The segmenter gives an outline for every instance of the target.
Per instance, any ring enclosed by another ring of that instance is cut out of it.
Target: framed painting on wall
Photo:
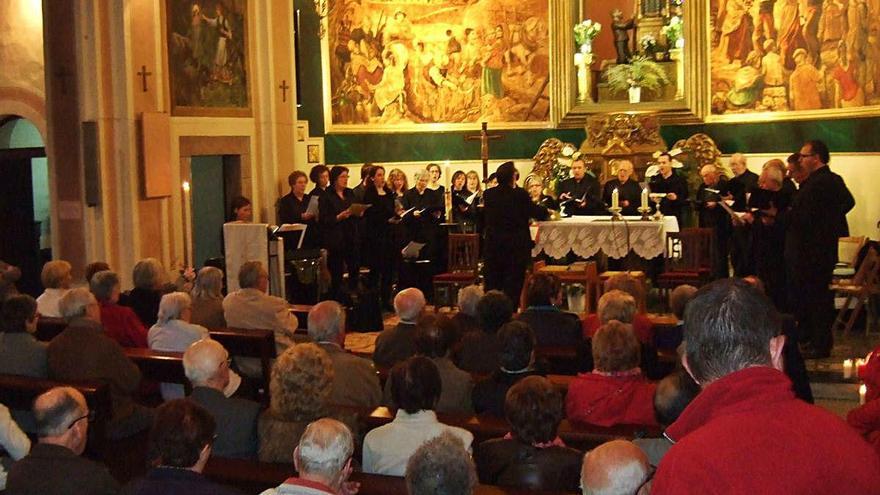
[[[165,7],[169,85],[172,115],[197,116],[251,116],[249,92],[247,31],[248,17],[248,0],[204,0],[196,3],[188,0],[166,0]]]
[[[414,0],[393,3],[386,0],[328,0],[328,13],[323,22],[322,57],[325,119],[327,132],[428,131],[470,129],[484,120],[493,128],[523,128],[550,127],[550,63],[549,2],[545,0]]]
[[[323,140],[322,138],[311,138],[306,141],[306,151],[307,163],[310,164],[324,163]]]
[[[711,108],[708,120],[733,122],[846,117],[880,114],[880,42],[874,34],[874,21],[880,14],[877,2],[827,0],[823,1],[775,0],[748,1],[742,0],[710,0],[709,23],[709,37],[711,86],[710,90]]]

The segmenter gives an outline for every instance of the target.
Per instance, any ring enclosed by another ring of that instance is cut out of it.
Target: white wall
[[[832,170],[842,176],[847,186],[856,200],[856,205],[847,216],[851,235],[856,236],[864,235],[872,239],[880,239],[880,230],[877,225],[880,220],[880,195],[877,190],[880,185],[880,153],[832,153],[830,166]],[[776,158],[785,160],[791,152],[781,152],[777,154],[747,154],[749,169],[760,174],[762,166],[766,161]],[[722,161],[727,163],[729,156],[723,156]]]

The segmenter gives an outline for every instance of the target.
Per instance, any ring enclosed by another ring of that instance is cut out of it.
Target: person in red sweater
[[[99,303],[101,312],[101,321],[106,335],[117,342],[123,347],[148,348],[147,335],[148,331],[132,309],[118,304],[120,293],[120,281],[118,276],[115,272],[108,270],[96,272],[92,277],[88,286]]]
[[[584,338],[591,338],[601,325],[612,319],[617,319],[625,323],[631,323],[636,334],[642,344],[649,346],[653,345],[653,330],[651,321],[646,314],[640,312],[639,308],[644,306],[644,288],[642,283],[628,272],[621,272],[611,276],[603,283],[603,294],[616,290],[621,291],[632,296],[635,307],[630,318],[624,319],[611,317],[602,321],[597,307],[597,314],[588,315],[584,320],[583,326],[584,332]],[[601,306],[601,297],[599,302]]]
[[[681,363],[703,390],[664,433],[675,444],[662,460],[653,482],[652,494],[715,493],[868,494],[880,491],[880,459],[860,436],[834,414],[795,398],[790,381],[782,371],[782,351],[785,339],[781,332],[780,320],[768,298],[740,279],[723,279],[703,287],[688,305],[685,314],[685,353]]]
[[[630,325],[614,320],[601,327],[593,339],[592,350],[595,368],[592,372],[579,374],[570,384],[566,398],[566,412],[568,419],[572,421],[608,427],[618,424],[657,425],[653,407],[653,396],[657,385],[645,379],[639,367],[640,357],[640,345]]]
[[[872,351],[867,363],[861,372],[860,377],[864,382],[866,386],[865,404],[849,412],[847,416],[847,423],[861,433],[866,440],[873,445],[875,450],[880,455],[880,346]]]

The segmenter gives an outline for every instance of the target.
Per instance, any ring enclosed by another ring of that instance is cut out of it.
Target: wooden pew
[[[296,474],[292,464],[261,463],[252,461],[211,457],[207,463],[204,473],[207,477],[218,483],[234,487],[246,493],[259,493],[266,489],[275,487]],[[360,483],[359,495],[381,495],[406,494],[405,478],[355,472],[350,476],[350,480]],[[475,495],[550,495],[550,492],[538,492],[484,485],[478,485],[474,491]]]
[[[640,437],[659,437],[661,433],[660,428],[635,425],[619,425],[612,427],[603,427],[585,424],[573,423],[563,419],[558,430],[558,436],[570,447],[586,451],[608,441],[620,438],[629,439]],[[487,440],[502,437],[511,430],[505,419],[484,415],[437,414],[438,420],[445,424],[462,428],[467,430],[474,434],[474,444]],[[368,414],[361,417],[367,431],[386,424],[394,419],[395,413],[387,407],[378,407]]]
[[[189,382],[185,375],[182,359],[184,353],[176,352],[161,351],[143,348],[123,348],[125,355],[136,364],[142,373],[143,378],[159,382],[174,383],[188,385]]]
[[[37,328],[35,334],[36,338],[41,341],[47,342],[51,340],[60,333],[68,326],[68,322],[64,318],[50,317],[41,317],[37,320]]]
[[[259,359],[262,372],[262,386],[267,393],[263,394],[268,398],[272,361],[276,356],[276,350],[274,334],[273,330],[259,329],[248,329],[225,328],[221,329],[213,329],[209,331],[211,337],[223,345],[231,356],[254,358]]]
[[[16,375],[0,374],[0,396],[4,405],[13,410],[21,410],[30,411],[35,398],[53,387],[67,386],[73,387],[83,394],[90,410],[95,412],[95,420],[89,427],[88,451],[94,453],[100,452],[105,446],[107,442],[105,435],[106,427],[111,418],[112,412],[112,406],[109,385],[98,381],[74,381],[66,382]]]

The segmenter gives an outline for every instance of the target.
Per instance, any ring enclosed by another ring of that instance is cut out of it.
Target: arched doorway
[[[27,119],[15,116],[0,118],[0,173],[3,179],[0,184],[0,260],[18,266],[23,273],[18,285],[19,291],[36,296],[42,291],[39,275],[43,263],[51,258],[50,198],[48,176],[48,166],[43,138],[37,128]]]

